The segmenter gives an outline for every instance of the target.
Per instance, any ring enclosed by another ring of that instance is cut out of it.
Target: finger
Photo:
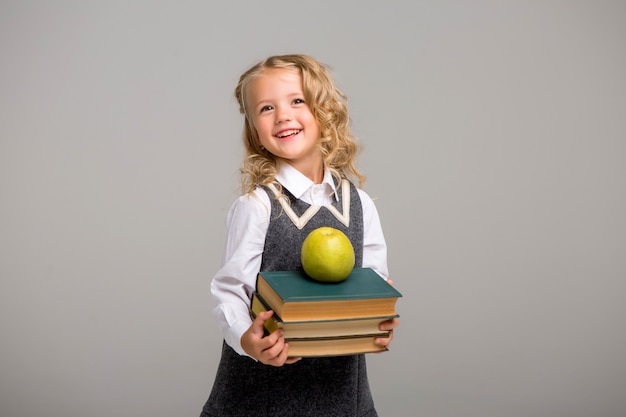
[[[375,343],[382,346],[389,346],[393,338],[394,332],[394,328],[399,325],[399,318],[392,318],[394,319],[387,320],[381,323],[379,327],[381,331],[388,331],[389,336],[385,338],[376,338]]]
[[[283,334],[283,330],[279,329],[269,335],[266,336],[259,340],[259,346],[261,353],[269,358],[273,358],[277,356],[280,352],[284,343]]]
[[[272,360],[280,356],[285,347],[286,342],[282,336],[282,330],[277,330],[277,331],[268,336],[263,339],[263,342],[266,342],[262,351],[263,356],[268,360]]]
[[[281,366],[285,363],[288,358],[288,349],[286,344],[283,338],[280,338],[277,343],[272,346],[264,351],[263,354],[265,357],[264,363],[275,366]]]
[[[391,331],[400,324],[400,320],[397,318],[392,318],[394,319],[387,320],[380,323],[379,328],[380,330],[385,331]]]
[[[279,361],[283,364],[293,364],[301,360],[303,358],[301,357],[290,357],[289,354],[289,344],[285,341],[284,347],[279,356],[278,357]]]
[[[285,359],[283,361],[284,364],[292,364],[297,362],[303,358],[299,357],[289,357],[289,344],[286,342],[283,350],[279,356],[281,359]]]
[[[389,333],[389,337],[385,338],[376,338],[374,342],[376,344],[382,346],[389,346],[393,338],[393,331],[390,331]]]
[[[285,360],[285,364],[292,364],[297,362],[301,360],[303,358],[301,357],[288,357],[286,361]]]
[[[264,335],[264,322],[268,319],[273,316],[273,311],[269,310],[270,311],[264,311],[259,313],[254,320],[252,324],[251,329],[252,333],[256,335]]]
[[[392,280],[388,278],[387,281],[388,284],[393,285],[393,281]]]

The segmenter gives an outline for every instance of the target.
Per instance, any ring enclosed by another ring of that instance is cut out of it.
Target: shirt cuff
[[[222,334],[227,344],[240,355],[251,357],[244,350],[241,345],[241,337],[250,327],[251,323],[251,319],[248,314],[241,317],[236,317],[242,315],[237,313],[225,305],[220,305],[215,308],[214,311],[218,324],[221,328]]]

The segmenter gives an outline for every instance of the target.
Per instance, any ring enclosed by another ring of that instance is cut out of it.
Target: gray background
[[[331,65],[350,100],[355,132],[366,148],[359,165],[370,178],[365,187],[377,202],[389,246],[390,272],[404,296],[398,307],[403,320],[390,353],[369,356],[370,379],[381,416],[617,417],[626,415],[626,184],[626,4],[621,1],[296,1],[161,1],[3,1],[0,6],[0,350],[0,416],[197,416],[213,382],[221,341],[210,312],[209,283],[221,260],[225,212],[237,193],[241,121],[232,92],[240,72],[270,53],[305,52]]]

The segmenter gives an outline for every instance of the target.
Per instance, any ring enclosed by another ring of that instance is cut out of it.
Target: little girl
[[[280,329],[265,336],[262,323],[274,313],[270,311],[258,315],[254,321],[250,318],[249,305],[259,271],[300,269],[300,246],[310,231],[322,226],[336,227],[349,237],[355,250],[356,267],[371,267],[386,280],[388,275],[386,245],[376,208],[371,198],[359,188],[365,179],[356,168],[354,159],[359,147],[351,134],[346,96],[336,87],[326,66],[305,55],[272,56],[253,66],[240,77],[235,93],[245,119],[243,136],[246,154],[241,170],[244,195],[234,202],[227,215],[227,239],[222,267],[212,279],[211,291],[217,305],[214,311],[225,341],[213,388],[200,417],[240,416],[244,417],[377,416],[369,388],[364,355],[311,358],[289,357],[289,346]],[[391,342],[398,318],[381,323],[380,330],[390,330],[390,338],[377,338],[376,343],[386,346]]]

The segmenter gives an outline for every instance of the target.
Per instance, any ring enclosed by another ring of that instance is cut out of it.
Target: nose
[[[276,113],[277,115],[275,122],[277,124],[279,124],[293,120],[292,119],[292,114],[289,108],[282,108]]]

